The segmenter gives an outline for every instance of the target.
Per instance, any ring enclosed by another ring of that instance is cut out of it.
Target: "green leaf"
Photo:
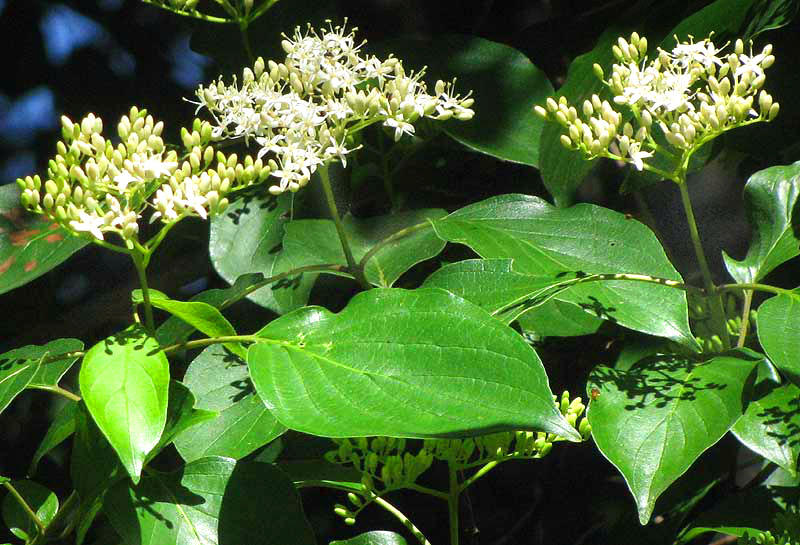
[[[16,184],[8,184],[0,187],[0,294],[10,291],[31,281],[52,269],[67,259],[74,253],[87,244],[86,240],[73,236],[65,230],[50,222],[42,215],[28,213],[20,205],[19,197],[20,192]]]
[[[127,545],[220,545],[236,544],[259,545],[314,545],[313,533],[303,514],[299,496],[291,482],[276,468],[269,464],[235,462],[229,458],[213,457],[195,461],[172,473],[152,473],[142,479],[138,486],[131,488],[123,481],[107,493],[104,509],[112,524]]]
[[[495,313],[512,303],[526,298],[539,291],[547,289],[557,281],[553,277],[544,275],[540,276],[522,274],[513,270],[513,259],[471,259],[450,264],[440,268],[427,278],[422,287],[427,288],[441,288],[475,304],[491,314]]]
[[[234,328],[218,309],[211,305],[204,302],[183,302],[170,299],[162,293],[151,289],[151,305],[170,313],[209,337],[235,336],[236,332]],[[223,345],[236,354],[245,357],[246,352],[239,343],[230,342]],[[137,289],[132,292],[132,299],[135,304],[141,304],[143,300],[142,291]]]
[[[414,265],[439,254],[444,247],[444,243],[434,232],[428,222],[445,217],[446,211],[439,209],[421,209],[365,219],[357,219],[349,215],[344,218],[343,223],[355,260],[359,261],[382,241],[391,236],[397,237],[374,252],[366,264],[365,272],[368,282],[381,287],[391,287],[400,276]],[[282,258],[292,263],[293,267],[321,264],[348,265],[335,226],[332,220],[296,220],[288,223],[285,228],[286,232],[283,242]]]
[[[593,333],[603,321],[584,312],[578,305],[557,300],[549,300],[535,307],[535,311],[528,311],[520,317],[519,312],[499,312],[515,302],[525,300],[558,284],[560,280],[551,276],[538,276],[521,274],[513,270],[513,259],[477,259],[457,262],[444,266],[436,271],[424,282],[423,287],[444,289],[477,305],[508,324],[518,318],[524,331],[542,336],[566,336]]]
[[[766,380],[763,384],[767,392],[755,399],[751,400],[744,414],[733,427],[732,431],[739,441],[750,449],[784,469],[794,477],[798,474],[797,468],[798,456],[800,452],[800,388],[792,384],[775,385]]]
[[[796,384],[800,385],[800,359],[798,355],[798,346],[800,346],[800,289],[796,289],[791,295],[779,295],[766,300],[759,306],[757,314],[757,331],[760,344],[768,357],[784,374]]]
[[[546,337],[551,336],[566,337],[588,335],[596,332],[603,323],[602,319],[586,312],[578,305],[557,299],[553,299],[536,308],[535,311],[525,313],[518,318],[518,322],[523,332],[538,337]]]
[[[52,521],[58,510],[59,503],[56,495],[45,487],[35,482],[28,480],[18,480],[10,483],[35,513],[45,527]],[[2,504],[2,515],[4,523],[15,536],[26,541],[37,535],[38,529],[28,514],[11,494],[6,494]]]
[[[43,365],[41,365],[28,386],[30,388],[46,388],[54,386],[58,384],[63,376],[74,364],[78,360],[79,356],[75,356],[49,362]],[[77,339],[61,339],[52,341],[45,346],[50,352],[50,356],[72,352],[77,352],[83,350],[84,346],[83,342]]]
[[[523,195],[501,195],[467,206],[434,223],[437,234],[446,240],[467,245],[482,257],[514,259],[513,269],[521,274],[558,277],[567,274],[641,274],[681,282],[681,277],[671,264],[653,233],[644,225],[619,213],[590,204],[580,204],[567,209],[556,208],[539,198]],[[696,350],[698,346],[689,328],[686,298],[683,291],[665,286],[631,281],[603,281],[574,286],[553,298],[577,305],[593,316],[616,322],[625,327],[653,335],[672,339]]]
[[[271,406],[276,417],[287,427],[311,434],[336,437],[383,435],[402,437],[438,437],[505,430],[528,429],[545,430],[577,441],[576,431],[567,424],[555,406],[543,366],[536,353],[518,334],[473,304],[444,291],[429,288],[412,291],[395,289],[374,289],[357,295],[338,315],[318,307],[303,308],[272,322],[255,335],[265,339],[251,346],[247,354],[251,377],[259,395]]]
[[[601,452],[622,474],[635,499],[641,525],[649,520],[656,500],[676,479],[686,472],[696,459],[723,436],[744,412],[743,395],[752,371],[761,358],[751,352],[738,351],[701,360],[677,355],[646,358],[626,372],[599,366],[591,374],[586,390],[594,393],[587,412],[594,439]]]
[[[330,545],[407,545],[407,541],[400,535],[396,533],[388,531],[371,531],[346,540],[338,540],[330,542]]]
[[[50,362],[43,366],[39,363],[46,357],[81,349],[83,345],[80,341],[73,339],[59,339],[42,346],[31,345],[11,350],[0,355],[0,414],[4,411],[15,397],[27,387],[53,386],[75,361],[76,357]]]
[[[51,424],[33,456],[28,474],[34,474],[41,459],[48,453],[74,433],[75,429],[75,421],[78,404],[73,401],[67,401]]]
[[[285,224],[289,221],[293,204],[294,194],[285,194],[278,196],[246,197],[233,202],[224,214],[211,219],[209,250],[212,263],[222,278],[232,283],[241,275],[248,273],[259,273],[269,277],[285,272],[293,268],[292,263],[280,257]],[[248,297],[256,303],[281,314],[305,305],[316,277],[316,273],[308,273],[292,279],[285,279],[251,293]]]
[[[221,310],[242,299],[250,292],[255,285],[265,279],[261,273],[248,273],[237,278],[230,288],[208,290],[200,293],[193,297],[189,302],[202,302]],[[197,330],[193,327],[176,316],[171,316],[157,328],[156,337],[162,346],[184,342]]]
[[[780,28],[790,23],[796,16],[800,7],[798,0],[754,0],[746,18],[747,25],[742,35],[746,38],[752,39],[762,32]]]
[[[753,174],[749,179],[744,190],[744,202],[753,231],[752,238],[746,257],[740,261],[735,260],[723,253],[723,257],[728,271],[738,283],[750,283],[759,281],[775,268],[786,261],[800,254],[798,247],[800,243],[793,233],[792,226],[792,212],[800,193],[800,161],[791,165],[771,167]]]
[[[427,65],[426,76],[430,90],[437,79],[448,81],[457,78],[456,93],[465,94],[472,89],[475,97],[475,117],[467,122],[452,120],[444,123],[444,130],[453,138],[473,150],[505,160],[539,167],[539,147],[544,121],[531,113],[533,106],[544,101],[554,91],[545,74],[521,52],[506,45],[474,36],[462,35],[446,35],[429,41],[411,40],[397,40],[376,46],[404,60],[404,66],[417,69]]]
[[[216,419],[204,422],[193,427],[190,433],[179,436],[175,441],[175,445],[182,457],[188,462],[208,456],[223,456],[236,459],[240,459],[285,433],[286,428],[280,424],[256,394],[244,361],[219,346],[212,346],[205,349],[189,366],[183,381],[197,399],[196,408],[219,413]]]
[[[86,354],[79,376],[80,389],[87,407],[97,425],[113,447],[134,482],[138,482],[146,455],[156,446],[163,432],[166,420],[169,382],[169,365],[166,357],[155,339],[148,336],[139,326],[133,326],[94,345]]]
[[[195,409],[195,398],[190,389],[178,381],[170,381],[166,424],[162,435],[157,445],[151,452],[149,456],[151,458],[159,452],[162,448],[171,443],[184,432],[200,424],[217,418],[218,413],[210,411]],[[193,429],[188,433],[194,433]]]

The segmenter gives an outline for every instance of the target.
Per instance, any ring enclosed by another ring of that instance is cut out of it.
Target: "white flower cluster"
[[[282,43],[286,56],[283,62],[257,60],[252,69],[245,68],[240,86],[235,78],[229,85],[221,79],[197,90],[198,106],[207,108],[216,121],[212,137],[253,139],[260,147],[258,158],[271,154],[268,163],[277,182],[268,189],[273,194],[297,190],[305,185],[318,167],[337,160],[346,166],[347,155],[359,147],[354,141],[353,134],[377,121],[393,130],[395,140],[415,132],[414,123],[421,118],[470,120],[473,116],[472,97],[455,95],[453,83],[436,82],[434,94],[429,94],[423,81],[424,70],[407,74],[400,60],[392,56],[383,60],[362,53],[363,43],[355,43],[355,28],[348,30],[343,26],[331,26],[316,31],[309,26],[304,34],[298,26],[292,37],[284,36]]]
[[[633,32],[628,41],[620,37],[612,49],[618,63],[613,65],[611,77],[604,81],[613,94],[613,105],[595,95],[583,103],[583,119],[563,96],[558,101],[549,98],[545,108],[537,105],[536,112],[546,118],[551,116],[567,130],[560,140],[567,148],[581,150],[591,158],[602,156],[627,161],[641,171],[645,166],[644,160],[661,150],[657,138],[661,137],[684,158],[705,143],[727,130],[759,121],[771,121],[778,114],[779,106],[762,87],[765,81],[764,70],[774,63],[771,45],[767,45],[759,55],[745,54],[743,40],[737,40],[732,53],[724,56],[711,40],[679,42],[670,53],[660,49],[656,59],[647,60],[647,39]],[[631,110],[632,119],[623,123],[623,115],[615,109],[615,105],[623,105]],[[604,74],[600,65],[594,65],[595,73],[603,80]]]
[[[148,205],[155,209],[149,221],[160,218],[165,223],[174,222],[185,216],[196,215],[205,218],[211,213],[219,213],[228,205],[226,194],[234,187],[267,177],[270,169],[249,159],[249,168],[236,166],[237,157],[226,158],[203,143],[210,140],[211,126],[196,119],[195,128],[191,133],[184,129],[184,143],[189,151],[185,160],[180,163],[175,151],[166,152],[162,137],[163,123],[134,106],[116,127],[120,142],[116,145],[102,136],[103,126],[102,120],[90,113],[79,123],[74,123],[64,115],[61,120],[63,140],[57,143],[57,155],[49,162],[48,179],[43,183],[39,175],[16,180],[22,191],[21,202],[29,210],[46,215],[62,226],[76,233],[88,233],[98,240],[104,240],[104,233],[114,232],[126,240],[136,240],[139,232],[139,220]],[[215,157],[219,162],[215,170],[210,167]]]

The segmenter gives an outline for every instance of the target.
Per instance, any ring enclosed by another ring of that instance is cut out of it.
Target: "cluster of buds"
[[[223,211],[229,205],[225,195],[235,188],[267,178],[270,168],[250,159],[248,167],[238,166],[236,157],[225,158],[208,145],[212,129],[209,123],[195,120],[193,132],[184,129],[184,142],[188,151],[186,159],[180,161],[175,151],[167,152],[161,136],[163,123],[134,106],[116,127],[119,140],[116,146],[103,136],[103,120],[90,113],[77,124],[65,116],[61,119],[63,140],[57,143],[57,154],[49,163],[47,178],[44,183],[38,175],[16,180],[22,191],[21,202],[28,210],[46,215],[61,226],[77,234],[88,234],[101,242],[107,233],[117,233],[125,242],[138,239],[140,218],[149,206],[156,210],[149,219],[172,223],[186,216],[194,215],[204,218]],[[211,166],[215,157],[218,161],[216,169]]]
[[[566,440],[559,436],[543,432],[521,431],[512,431],[484,435],[465,439],[445,439],[425,440],[424,448],[430,451],[436,459],[452,462],[462,467],[470,467],[484,464],[491,461],[501,461],[513,459],[537,459],[546,456],[551,450],[554,442]],[[569,392],[565,391],[559,400],[555,395],[554,400],[570,425],[577,429],[585,441],[591,433],[591,428],[586,417],[581,418],[585,410],[585,406],[579,396],[570,401]]]
[[[595,64],[594,71],[610,90],[613,96],[612,103],[595,95],[582,104],[582,114],[563,97],[547,100],[545,107],[536,106],[535,111],[544,118],[556,121],[566,129],[560,140],[565,147],[583,152],[588,158],[607,157],[631,163],[639,170],[646,168],[645,160],[664,149],[659,140],[676,149],[678,158],[684,159],[705,143],[727,130],[759,121],[771,121],[778,114],[779,106],[766,91],[762,90],[765,80],[764,70],[773,64],[772,46],[768,45],[759,53],[754,55],[751,46],[747,54],[742,40],[736,40],[733,52],[724,56],[711,40],[679,42],[670,52],[659,49],[657,57],[651,60],[647,56],[647,40],[634,32],[628,40],[620,37],[612,50],[617,63],[612,66],[611,76],[605,80],[603,68]],[[630,116],[625,116],[617,110],[618,105],[630,109]],[[685,166],[684,160],[677,166]]]
[[[705,352],[712,353],[722,352],[724,349],[722,341],[714,328],[710,305],[706,298],[696,298],[690,297],[688,309],[689,317],[692,321],[692,329],[698,342],[703,348]],[[738,337],[742,330],[742,319],[736,296],[731,293],[722,294],[725,315],[731,317],[726,320],[726,329],[729,336]],[[756,331],[757,310],[750,310],[748,317],[749,322],[747,327],[747,331]]]
[[[244,138],[247,143],[252,139],[259,145],[258,158],[268,154],[275,165],[271,174],[278,180],[268,188],[272,194],[298,190],[306,184],[318,167],[337,161],[346,166],[347,155],[359,147],[354,135],[366,126],[379,122],[393,131],[395,140],[415,133],[414,123],[421,118],[470,120],[473,116],[472,97],[455,94],[454,83],[437,82],[433,94],[428,93],[423,77],[424,71],[406,73],[401,60],[391,56],[385,60],[362,54],[363,42],[356,43],[355,28],[346,31],[345,26],[331,26],[317,30],[308,27],[304,34],[298,26],[292,37],[284,36],[282,43],[286,56],[283,62],[257,60],[252,68],[244,68],[240,85],[235,78],[230,85],[221,79],[197,90],[199,108],[206,107],[215,120],[213,138]]]
[[[430,467],[433,460],[432,454],[425,448],[419,449],[416,454],[406,451],[406,439],[379,436],[371,438],[343,439],[334,439],[338,444],[338,449],[325,454],[325,459],[332,463],[349,464],[362,473],[362,484],[365,490],[385,492],[392,489],[402,488],[413,483]],[[382,483],[381,488],[376,488],[378,483]]]

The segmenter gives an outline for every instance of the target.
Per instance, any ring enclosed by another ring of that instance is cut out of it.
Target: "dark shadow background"
[[[185,102],[199,83],[209,81],[234,60],[224,57],[222,67],[189,48],[193,32],[202,33],[192,44],[201,51],[210,40],[242,55],[236,32],[209,24],[192,22],[134,0],[0,0],[0,48],[4,65],[0,86],[0,183],[11,183],[18,177],[44,171],[60,134],[59,115],[79,119],[91,110],[111,129],[133,103],[146,108],[166,125],[165,140],[177,142],[179,128],[191,122],[195,107]],[[639,19],[659,33],[710,2],[494,0],[283,0],[278,5],[287,18],[293,11],[331,9],[331,16],[348,15],[373,43],[403,37],[429,37],[447,33],[473,34],[510,45],[525,53],[559,88],[571,59],[592,48],[601,31],[614,22]],[[557,446],[552,455],[537,463],[508,463],[477,483],[462,508],[465,531],[465,544],[488,545],[611,543],[597,528],[619,522],[616,538],[637,529],[632,499],[615,471],[589,443],[579,446]],[[758,43],[774,42],[777,61],[768,73],[767,87],[783,108],[776,123],[741,129],[725,140],[714,160],[691,181],[699,223],[715,274],[724,279],[720,248],[739,259],[746,251],[749,232],[739,198],[748,174],[774,164],[784,164],[800,159],[800,85],[795,64],[800,25],[796,22],[760,37]],[[0,352],[61,337],[77,337],[89,345],[126,326],[130,320],[129,292],[139,286],[127,259],[89,246],[38,280],[0,297]],[[497,161],[445,143],[409,166],[408,177],[423,182],[413,198],[422,206],[453,209],[499,193],[518,192],[548,197],[535,169]],[[648,187],[640,201],[617,193],[623,177],[618,166],[607,162],[595,169],[581,189],[580,200],[609,206],[655,224],[660,229],[676,266],[690,282],[697,275],[676,190],[665,182]],[[206,223],[182,222],[153,260],[151,286],[184,299],[203,289],[226,286],[213,271],[208,258]],[[25,392],[0,417],[0,474],[24,478],[29,460],[60,404],[44,392]],[[620,332],[614,329],[592,337],[544,341],[538,349],[550,375],[552,390],[580,392],[593,365],[613,362]],[[401,530],[395,521],[376,507],[361,515],[355,528],[346,527],[332,513],[333,503],[344,499],[337,493],[304,491],[307,511],[321,544],[373,529]],[[435,544],[447,542],[446,511],[437,501],[411,493],[396,500]],[[69,451],[61,447],[43,461],[36,479],[51,486],[67,476]],[[353,286],[333,279],[316,288],[311,302],[346,301]],[[270,317],[264,310],[244,301],[231,310],[233,320],[256,327]],[[279,33],[292,30],[269,20],[268,13],[253,34],[254,43],[278,45]],[[797,286],[798,265],[786,264],[774,272],[766,281],[791,288]],[[429,165],[444,158],[448,163],[448,179],[431,180]],[[434,265],[413,270],[407,285],[415,286]],[[707,452],[698,467],[719,471]],[[724,440],[716,452],[729,452],[736,446]],[[650,204],[652,220],[643,212],[642,203]],[[455,248],[445,258],[463,258]],[[70,489],[65,481],[60,495]]]

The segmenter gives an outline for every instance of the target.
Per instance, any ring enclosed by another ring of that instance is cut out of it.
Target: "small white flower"
[[[403,134],[407,134],[413,136],[415,132],[415,128],[412,124],[408,123],[403,120],[402,114],[398,114],[397,117],[390,117],[385,120],[384,125],[394,129],[394,140],[399,141]]]
[[[71,220],[69,223],[70,227],[76,231],[83,232],[88,232],[98,240],[104,240],[103,232],[99,229],[105,225],[104,218],[94,215],[89,214],[83,210],[79,210],[79,220]]]
[[[634,165],[637,170],[642,171],[643,169],[643,159],[645,159],[653,156],[653,152],[640,151],[641,146],[641,142],[635,142],[630,145],[628,152],[628,155],[631,163]]]
[[[122,169],[115,177],[114,175],[113,181],[117,186],[118,191],[124,194],[129,184],[139,184],[142,180],[137,176],[136,176],[126,169]]]
[[[738,56],[740,64],[735,71],[735,77],[739,77],[748,72],[752,72],[755,78],[764,75],[764,72],[761,65],[767,55],[761,53],[754,56],[750,56],[742,54]]]

